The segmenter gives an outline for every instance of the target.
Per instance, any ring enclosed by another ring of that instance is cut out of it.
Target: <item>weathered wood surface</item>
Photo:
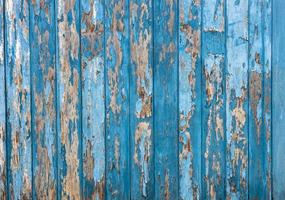
[[[202,195],[202,199],[214,199],[218,198],[225,199],[225,181],[226,175],[225,171],[226,163],[226,148],[225,119],[226,121],[225,110],[225,59],[225,1],[221,0],[222,1],[211,0],[213,1],[205,1],[203,5],[202,26],[202,77],[202,128]]]
[[[193,1],[183,0],[179,2],[179,79],[179,188],[179,197],[182,199],[198,199],[201,195],[201,127],[201,86],[200,88],[202,70],[201,69],[201,1],[197,0]]]
[[[0,199],[183,199],[282,199],[285,194],[284,121],[284,50],[284,1],[278,0],[171,0],[0,0],[0,195]]]
[[[82,93],[81,86],[80,39],[80,0],[56,0],[56,39],[57,43],[56,48],[57,53],[56,57],[57,61],[56,75],[57,83],[57,126],[58,136],[57,141],[58,147],[58,184],[59,184],[57,193],[60,199],[78,199],[83,195],[82,188],[82,131],[81,123],[82,125],[81,98]]]
[[[248,120],[248,51],[248,17],[249,9],[248,11],[249,0],[242,0],[237,2],[233,1],[227,1],[226,8],[226,69],[227,73],[226,86],[226,124],[227,158],[226,169],[227,177],[226,179],[227,185],[226,193],[228,198],[233,199],[248,199]]]
[[[7,130],[7,159],[8,175],[7,173],[9,189],[7,187],[7,193],[9,199],[30,199],[32,196],[32,146],[31,123],[31,90],[30,86],[31,82],[30,56],[29,19],[29,3],[27,0],[19,1],[7,0],[5,3],[5,48],[6,80]]]
[[[172,199],[178,199],[179,195],[179,173],[178,136],[178,121],[178,90],[179,92],[178,67],[178,29],[178,0],[169,0],[165,1],[161,0],[154,0],[154,23],[153,27],[154,37],[154,68],[153,72],[154,82],[154,119],[154,142],[155,146],[154,155],[155,182],[154,186],[155,192],[155,199],[163,199],[167,200]]]
[[[131,180],[131,199],[138,199],[142,198],[147,199],[154,199],[154,191],[153,187],[154,183],[154,164],[153,121],[153,50],[153,29],[152,25],[153,19],[152,8],[152,1],[144,0],[131,0],[129,8],[130,8],[130,87],[130,142],[131,148],[130,146]]]
[[[129,1],[123,0],[105,0],[106,9],[105,14],[105,59],[106,64],[105,77],[106,90],[105,94],[106,100],[106,177],[106,199],[130,199],[130,155],[129,151],[130,147],[130,130],[129,123],[130,119],[129,112],[129,87],[130,49],[129,41],[130,37],[129,32]]]
[[[105,111],[104,88],[104,76],[105,70],[104,66],[105,61],[104,56],[104,17],[103,0],[89,0],[87,1],[81,1],[81,53],[82,85],[82,142],[83,144],[82,148],[83,156],[82,160],[83,164],[83,195],[84,199],[104,199],[105,177]]]
[[[31,111],[32,115],[31,119],[32,125],[32,147],[33,151],[32,155],[33,161],[33,197],[41,199],[53,199],[56,197],[57,179],[57,152],[56,141],[57,137],[56,132],[56,82],[55,75],[56,71],[55,64],[55,54],[56,50],[55,41],[55,13],[54,15],[55,6],[54,1],[50,0],[41,3],[37,1],[32,2],[30,6],[30,32],[31,74]]]

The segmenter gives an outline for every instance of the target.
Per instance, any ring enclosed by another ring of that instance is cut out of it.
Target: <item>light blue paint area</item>
[[[205,59],[204,64],[206,71],[208,71],[209,74],[212,71],[216,71],[216,70],[220,71],[222,66],[221,67],[221,62],[222,64],[224,60],[224,56],[222,55],[209,53]],[[220,78],[222,78],[221,76]]]
[[[195,106],[195,96],[193,100],[192,95],[192,91],[193,89],[190,82],[190,76],[193,75],[194,80],[195,78],[195,70],[194,70],[192,65],[196,65],[191,62],[192,58],[192,54],[191,56],[190,54],[185,52],[184,49],[180,52],[179,59],[180,57],[179,80],[179,107],[180,113],[181,113],[186,116],[186,115],[194,109],[196,109],[192,106]],[[185,40],[185,43],[180,42],[185,45],[186,41]],[[180,38],[184,38],[186,37],[182,37]]]
[[[105,119],[104,110],[104,72],[104,61],[102,57],[98,56],[89,61],[88,58],[82,62],[86,63],[86,68],[83,73],[84,80],[83,99],[83,125],[84,141],[83,148],[86,153],[88,147],[87,144],[88,140],[91,144],[92,155],[94,159],[94,163],[93,174],[95,183],[101,181],[104,176],[105,168],[105,161],[104,128],[104,117]]]
[[[223,32],[224,30],[224,0],[203,0],[203,30],[206,31],[212,31]]]

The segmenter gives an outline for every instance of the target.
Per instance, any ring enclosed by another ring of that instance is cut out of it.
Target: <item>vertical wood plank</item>
[[[179,3],[179,116],[179,163],[179,172],[180,176],[179,191],[179,197],[182,199],[199,199],[201,195],[201,137],[201,99],[201,53],[200,49],[201,41],[201,1],[199,0],[190,1],[186,0],[180,0]]]
[[[263,32],[264,36],[263,41],[263,47],[264,61],[263,76],[264,80],[263,91],[264,95],[263,96],[263,123],[264,123],[263,127],[265,143],[263,148],[266,153],[264,154],[265,160],[265,172],[264,176],[266,176],[266,187],[265,191],[266,191],[265,195],[266,199],[272,199],[272,124],[272,93],[272,44],[272,0],[264,0],[264,10],[263,14],[264,18]]]
[[[33,158],[33,178],[34,198],[47,199],[55,199],[57,190],[56,189],[57,178],[56,141],[56,118],[55,73],[55,25],[54,0],[48,0],[43,2],[35,1],[30,1],[30,24],[31,66],[31,91],[32,99],[31,103],[32,107],[32,122],[33,144],[33,150],[32,154]]]
[[[225,4],[223,0],[212,0],[210,1],[203,1],[203,15],[202,52],[203,65],[202,96],[202,136],[202,186],[203,190],[202,195],[202,199],[214,199],[218,198],[225,199],[226,190],[225,181],[226,174],[224,173],[226,170],[226,141],[225,132],[226,128],[225,113],[225,67],[225,17]]]
[[[285,28],[284,13],[285,1],[281,0],[274,0],[272,10],[273,14],[272,49],[272,59],[273,63],[272,72],[272,93],[272,127],[273,139],[272,143],[273,167],[273,199],[282,199],[285,195],[285,175],[284,171],[285,165],[285,136],[284,132],[285,128],[285,122],[284,118],[285,110],[285,100],[284,102],[285,94],[284,86],[285,84],[285,53],[284,49],[285,43]]]
[[[226,106],[226,113],[227,147],[227,175],[226,179],[227,183],[227,198],[232,199],[248,199],[248,11],[248,0],[234,1],[227,0],[226,10],[227,24],[226,22],[227,42],[227,74],[226,91],[227,95]]]
[[[179,182],[178,149],[178,104],[178,51],[177,47],[178,43],[178,5],[176,0],[171,0],[163,1],[159,0],[154,2],[154,54],[154,125],[155,162],[155,199],[178,199]]]
[[[106,152],[106,199],[130,199],[130,189],[129,146],[130,139],[129,134],[129,52],[129,0],[105,0],[106,10],[105,32],[106,52],[106,72],[105,76],[106,82],[106,149],[108,149]]]
[[[83,193],[84,199],[104,199],[105,193],[105,122],[104,77],[104,15],[103,0],[89,0],[87,1],[81,1],[81,47],[82,85],[82,108],[83,152]]]
[[[131,163],[131,199],[154,199],[154,181],[153,148],[154,148],[153,141],[153,120],[152,107],[153,75],[152,69],[153,64],[152,60],[153,56],[152,45],[152,24],[153,20],[152,16],[152,1],[142,0],[130,0],[130,55],[131,59],[130,78],[130,123],[131,155],[130,159]]]
[[[57,7],[57,49],[57,96],[59,117],[58,126],[58,144],[59,154],[58,152],[59,182],[59,196],[64,199],[80,199],[81,193],[81,182],[80,178],[82,170],[80,161],[81,153],[80,142],[81,144],[81,79],[80,60],[79,56],[80,50],[80,18],[79,14],[80,8],[79,0],[57,0],[56,9]]]
[[[30,199],[32,195],[32,172],[31,149],[32,145],[31,138],[31,133],[30,90],[30,59],[29,36],[29,8],[27,0],[15,1],[11,0],[7,0],[5,5],[6,41],[6,62],[7,66],[6,70],[7,102],[7,123],[8,157],[9,158],[8,163],[9,170],[7,175],[9,178],[9,189],[8,193],[10,199]]]
[[[1,15],[0,20],[0,106],[0,158],[0,199],[6,199],[7,194],[6,173],[7,168],[6,167],[6,116],[5,87],[5,67],[4,58],[5,54],[4,49],[4,11],[4,1],[0,0],[0,11]]]
[[[249,105],[250,103],[249,112],[249,192],[249,199],[256,199],[266,197],[268,197],[267,186],[267,169],[268,165],[267,161],[267,139],[266,132],[264,129],[265,125],[263,115],[264,117],[264,104],[265,106],[264,97],[264,77],[265,73],[264,42],[264,6],[265,0],[250,0],[249,9],[249,46],[250,44],[249,53]]]

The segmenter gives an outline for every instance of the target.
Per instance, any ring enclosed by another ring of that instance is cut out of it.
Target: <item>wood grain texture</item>
[[[226,105],[227,153],[227,179],[226,177],[227,185],[227,198],[232,199],[248,199],[248,120],[248,52],[248,7],[249,3],[248,0],[242,0],[237,3],[233,1],[227,1],[227,10],[226,14],[227,18],[226,28],[227,36],[227,80],[226,87],[227,99]]]
[[[171,0],[163,1],[159,0],[154,2],[154,66],[154,133],[155,155],[155,199],[178,199],[179,193],[179,180],[178,151],[178,87],[178,51],[177,47],[178,43],[178,5],[176,0]]]
[[[57,190],[57,162],[56,131],[56,101],[55,58],[55,26],[54,1],[50,0],[41,3],[37,1],[30,2],[30,25],[31,65],[31,90],[32,136],[33,150],[32,154],[33,160],[33,197],[43,199],[55,199]]]
[[[87,1],[81,1],[81,55],[82,77],[82,110],[83,158],[83,199],[104,199],[105,193],[105,114],[105,104],[104,93],[105,89],[104,76],[104,50],[105,46],[104,39],[104,9],[102,0],[91,0]]]
[[[199,199],[201,196],[201,150],[201,101],[201,69],[201,1],[197,0],[192,1],[182,0],[179,3],[179,79],[179,171],[180,177],[179,182],[179,197],[182,199]]]
[[[259,0],[250,0],[249,9],[250,10],[249,17],[249,89],[249,144],[249,199],[254,199],[264,197],[269,198],[270,190],[270,180],[268,184],[268,163],[270,166],[270,160],[268,160],[268,153],[267,144],[268,138],[265,130],[264,111],[265,99],[264,92],[265,76],[266,78],[265,69],[265,51],[268,47],[270,52],[270,46],[266,47],[264,42],[265,36],[265,18],[264,14],[265,6],[265,1]]]
[[[153,93],[153,45],[152,41],[153,37],[152,25],[153,25],[152,1],[130,0],[130,57],[131,61],[130,70],[130,133],[131,155],[130,159],[131,167],[131,199],[154,199],[154,190],[152,186],[154,185],[154,155],[153,150],[154,146],[153,141],[153,111],[152,107]]]
[[[284,125],[284,51],[284,0],[202,0],[8,0],[0,0],[0,199],[184,199],[281,199],[285,196],[284,155],[285,138],[283,133]]]
[[[273,7],[272,13],[273,17],[272,24],[273,28],[272,35],[273,38],[272,43],[272,90],[272,131],[273,135],[272,144],[273,167],[272,171],[273,177],[273,199],[282,199],[285,195],[285,176],[284,172],[285,164],[285,154],[283,153],[285,150],[285,136],[284,132],[285,128],[284,118],[285,108],[285,100],[284,102],[285,92],[284,87],[285,81],[284,76],[285,78],[285,53],[284,49],[285,41],[285,34],[284,36],[285,28],[284,13],[285,1],[279,0],[272,1]]]
[[[7,170],[6,165],[6,105],[5,98],[6,100],[5,93],[5,63],[4,58],[5,60],[4,41],[4,1],[0,0],[0,13],[2,14],[0,18],[0,106],[1,104],[0,111],[0,199],[6,199],[7,194],[6,192],[7,188],[7,184],[6,179],[7,181],[6,170]]]
[[[130,157],[129,152],[130,146],[129,117],[129,53],[129,1],[123,0],[106,0],[105,3],[106,7],[105,16],[105,37],[106,53],[105,51],[106,63],[105,77],[106,83],[106,149],[108,149],[106,152],[106,199],[130,199]]]
[[[59,188],[58,194],[60,198],[67,199],[78,199],[82,196],[81,186],[82,188],[81,181],[82,168],[81,161],[81,141],[82,136],[81,127],[81,85],[80,50],[80,18],[79,14],[80,8],[79,0],[56,0],[57,24],[57,29],[56,33],[57,39],[57,82],[58,128],[58,148]]]
[[[29,6],[27,0],[16,1],[8,0],[5,3],[5,21],[6,33],[5,44],[6,63],[7,113],[7,131],[8,161],[7,159],[9,169],[7,174],[9,187],[8,198],[13,199],[30,199],[32,195],[32,154],[31,149],[32,145],[31,140],[31,113],[30,109],[31,105],[30,70],[30,59],[29,26]]]
[[[202,28],[202,63],[203,67],[202,92],[202,159],[202,199],[214,199],[218,198],[225,199],[225,189],[226,191],[225,181],[226,161],[226,141],[225,132],[226,128],[225,115],[225,102],[226,98],[225,89],[225,85],[226,81],[225,76],[225,28],[225,1],[221,0],[214,0],[210,1],[203,1]]]

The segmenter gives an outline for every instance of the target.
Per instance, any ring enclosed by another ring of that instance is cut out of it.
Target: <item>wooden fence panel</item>
[[[0,199],[200,199],[282,199],[285,194],[284,157],[285,150],[284,125],[284,49],[284,1],[277,0],[165,0],[0,0]]]

